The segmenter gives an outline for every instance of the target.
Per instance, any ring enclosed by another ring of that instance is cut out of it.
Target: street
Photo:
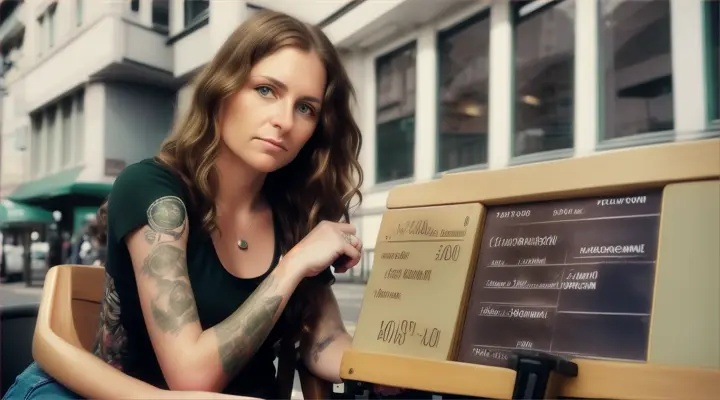
[[[359,315],[361,303],[365,288],[365,285],[359,284],[337,282],[333,286],[334,292],[338,301],[345,324],[350,334],[354,334],[356,323]],[[26,288],[23,282],[18,283],[0,284],[0,305],[6,306],[33,303],[38,303],[40,299],[42,288],[36,287]],[[292,399],[302,399],[299,380],[296,375]]]

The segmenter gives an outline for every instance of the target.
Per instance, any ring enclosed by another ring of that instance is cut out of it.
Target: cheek
[[[313,122],[309,122],[300,124],[294,135],[294,141],[297,148],[296,152],[300,150],[309,140],[312,136],[314,132],[317,125]]]
[[[240,91],[228,100],[223,111],[223,119],[221,124],[223,136],[225,138],[235,137],[242,132],[244,126],[248,124],[249,120],[252,116],[252,113],[248,113],[246,110],[249,106],[252,107],[251,103],[253,99],[248,97],[246,91]]]

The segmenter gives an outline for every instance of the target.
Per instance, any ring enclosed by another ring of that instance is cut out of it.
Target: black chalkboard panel
[[[506,366],[510,351],[517,348],[539,350],[568,356],[635,361],[646,361],[650,317],[652,306],[661,202],[661,190],[621,196],[558,201],[488,208],[481,247],[459,348],[458,361],[485,365]]]

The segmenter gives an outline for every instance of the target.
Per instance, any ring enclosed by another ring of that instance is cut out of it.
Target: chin
[[[256,154],[252,154],[245,158],[245,162],[254,169],[259,172],[266,173],[270,173],[276,171],[289,163],[269,154],[258,153]]]

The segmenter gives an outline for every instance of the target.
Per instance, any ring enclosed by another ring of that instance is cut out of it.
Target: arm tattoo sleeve
[[[156,200],[149,208],[147,212],[149,228],[144,232],[144,237],[147,242],[154,245],[149,254],[143,262],[142,272],[154,281],[156,288],[156,294],[151,301],[151,307],[153,319],[159,328],[164,332],[176,334],[184,326],[199,319],[193,294],[188,277],[185,251],[172,243],[179,239],[186,228],[186,210],[182,201],[178,197],[168,196]],[[167,241],[163,241],[163,237],[168,237]]]
[[[256,352],[267,337],[274,324],[274,317],[280,307],[282,296],[272,294],[276,285],[274,278],[271,274],[264,280],[242,306],[229,317],[215,327],[216,335],[219,346],[218,351],[224,371],[228,376],[233,376],[243,368]]]
[[[181,200],[175,197],[163,197],[152,204],[148,210],[148,228],[144,233],[144,240],[153,246],[150,254],[146,257],[142,269],[143,273],[154,281],[158,292],[151,301],[152,318],[162,331],[176,334],[184,326],[199,319],[194,298],[188,277],[185,251],[174,244],[186,229],[186,210]],[[275,318],[284,297],[274,294],[277,284],[272,275],[266,278],[246,301],[229,317],[214,327],[222,367],[227,376],[235,376],[248,362],[266,339],[275,323]]]

